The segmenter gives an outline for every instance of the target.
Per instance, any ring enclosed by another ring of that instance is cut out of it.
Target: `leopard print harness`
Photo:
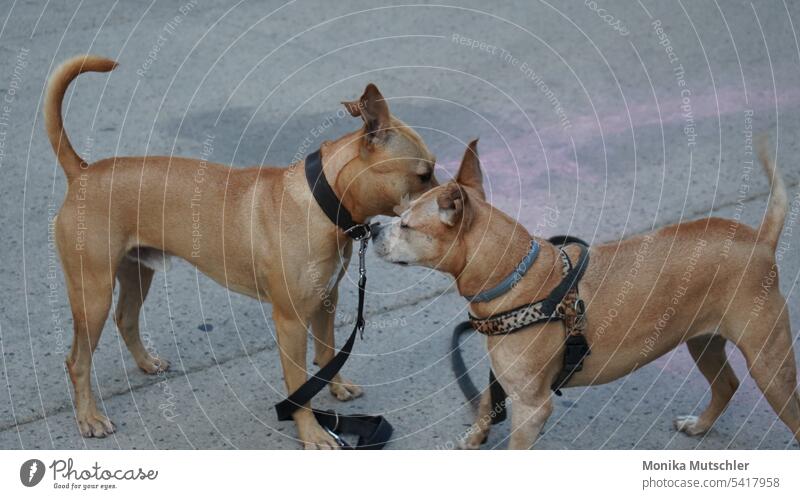
[[[562,244],[559,253],[562,263],[563,278],[559,284],[545,299],[485,318],[479,318],[470,314],[469,321],[473,329],[482,334],[489,336],[494,336],[514,333],[534,324],[559,320],[565,323],[565,342],[564,365],[552,387],[556,394],[561,395],[560,389],[574,373],[582,370],[584,358],[592,353],[584,335],[586,327],[585,305],[578,293],[578,284],[589,262],[588,246],[580,240],[566,236],[561,236],[550,241],[555,244]],[[574,266],[565,250],[571,243],[580,246],[580,254]],[[499,385],[491,375],[491,383]]]

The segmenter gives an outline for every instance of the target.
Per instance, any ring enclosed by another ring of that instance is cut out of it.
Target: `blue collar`
[[[527,272],[536,260],[541,246],[534,240],[532,240],[530,250],[521,261],[517,267],[504,279],[499,284],[492,288],[470,296],[463,296],[469,301],[473,303],[478,302],[488,302],[510,291],[522,278]]]

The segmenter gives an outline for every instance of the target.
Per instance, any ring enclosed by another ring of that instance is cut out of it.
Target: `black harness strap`
[[[291,420],[293,414],[307,403],[328,384],[341,369],[350,355],[357,335],[363,335],[365,322],[363,313],[364,309],[366,278],[365,255],[371,232],[369,224],[356,224],[348,210],[342,205],[323,173],[320,150],[306,157],[306,177],[315,199],[328,218],[337,225],[351,238],[360,243],[359,252],[359,271],[357,316],[354,328],[343,346],[333,359],[312,376],[299,388],[275,406],[279,422]],[[382,416],[357,414],[346,415],[328,411],[311,409],[317,420],[336,440],[345,449],[382,449],[391,437],[393,428]],[[351,446],[339,437],[339,433],[355,434],[359,437],[356,445]]]
[[[570,268],[559,284],[542,302],[542,310],[547,316],[518,328],[495,334],[509,334],[533,324],[555,320],[566,320],[556,313],[557,307],[577,285],[589,264],[588,244],[578,238],[571,236],[554,236],[548,240],[554,245],[563,246],[574,244],[580,245],[581,251],[577,262],[574,266],[569,262]],[[568,334],[565,339],[564,363],[562,369],[551,387],[556,395],[561,395],[560,389],[566,384],[574,373],[582,370],[584,358],[590,354],[590,348],[583,334]],[[473,406],[477,406],[481,394],[470,378],[460,351],[460,336],[473,329],[472,321],[466,321],[457,325],[454,330],[451,345],[451,365],[462,393]],[[495,377],[494,371],[490,369],[489,384],[491,399],[491,423],[496,424],[506,419],[506,404],[507,394]],[[581,318],[585,312],[585,306],[582,300],[577,299],[575,305],[576,311]],[[505,312],[497,316],[505,316],[510,312]],[[526,305],[514,310],[519,310],[528,306]]]
[[[542,305],[542,310],[546,315],[551,315],[555,312],[556,308],[564,299],[569,291],[573,289],[578,283],[582,277],[588,264],[588,247],[584,244],[579,245],[581,252],[577,264],[571,267],[566,276],[563,277],[561,281],[557,286],[548,296],[544,301]]]
[[[585,357],[589,355],[591,351],[587,341],[583,334],[568,334],[565,340],[564,362],[561,370],[551,388],[560,397],[562,394],[560,389],[569,381],[573,374],[582,370]]]
[[[490,416],[492,425],[497,424],[505,420],[507,416],[506,406],[507,398],[507,394],[496,378],[492,369],[490,369],[489,384],[491,403],[491,409]]]

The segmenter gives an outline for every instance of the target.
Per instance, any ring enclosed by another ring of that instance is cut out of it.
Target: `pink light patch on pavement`
[[[551,182],[562,181],[595,187],[605,184],[606,164],[603,154],[590,158],[581,158],[580,166],[576,161],[576,153],[570,140],[574,141],[576,149],[595,141],[603,140],[610,156],[615,144],[632,140],[631,123],[635,132],[646,127],[664,126],[666,136],[674,136],[676,126],[681,132],[686,122],[680,96],[659,99],[658,108],[653,100],[629,101],[627,106],[613,105],[614,112],[599,111],[599,124],[593,112],[570,117],[571,128],[565,131],[558,122],[538,129],[541,143],[527,121],[522,120],[519,128],[524,132],[515,138],[506,138],[507,146],[503,148],[487,146],[487,142],[478,144],[492,202],[513,214],[527,200],[546,200],[550,195],[559,196],[557,192],[549,192]],[[800,105],[800,89],[795,88],[783,90],[776,97],[771,93],[772,82],[748,82],[748,89],[770,89],[770,91],[751,92],[747,103],[740,85],[721,87],[717,91],[691,95],[691,110],[696,127],[709,127],[708,120],[720,116],[741,113],[748,109],[758,113],[773,113],[776,106],[784,110]],[[443,163],[444,168],[452,175],[460,164],[454,157],[454,161]],[[717,141],[717,124],[712,122],[713,135],[708,138],[716,147]],[[523,223],[534,221],[527,212]]]

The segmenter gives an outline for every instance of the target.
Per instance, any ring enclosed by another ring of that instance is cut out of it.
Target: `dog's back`
[[[759,143],[759,157],[771,185],[768,205],[760,226],[754,228],[736,220],[713,217],[675,224],[621,241],[593,247],[591,263],[581,284],[581,292],[590,310],[587,331],[593,352],[593,361],[606,356],[615,358],[593,382],[609,381],[644,364],[673,349],[688,338],[713,332],[720,328],[741,331],[741,324],[768,316],[775,320],[781,315],[784,302],[779,290],[775,254],[787,209],[786,191],[778,170],[766,149],[766,140]],[[622,343],[639,347],[619,349]]]

